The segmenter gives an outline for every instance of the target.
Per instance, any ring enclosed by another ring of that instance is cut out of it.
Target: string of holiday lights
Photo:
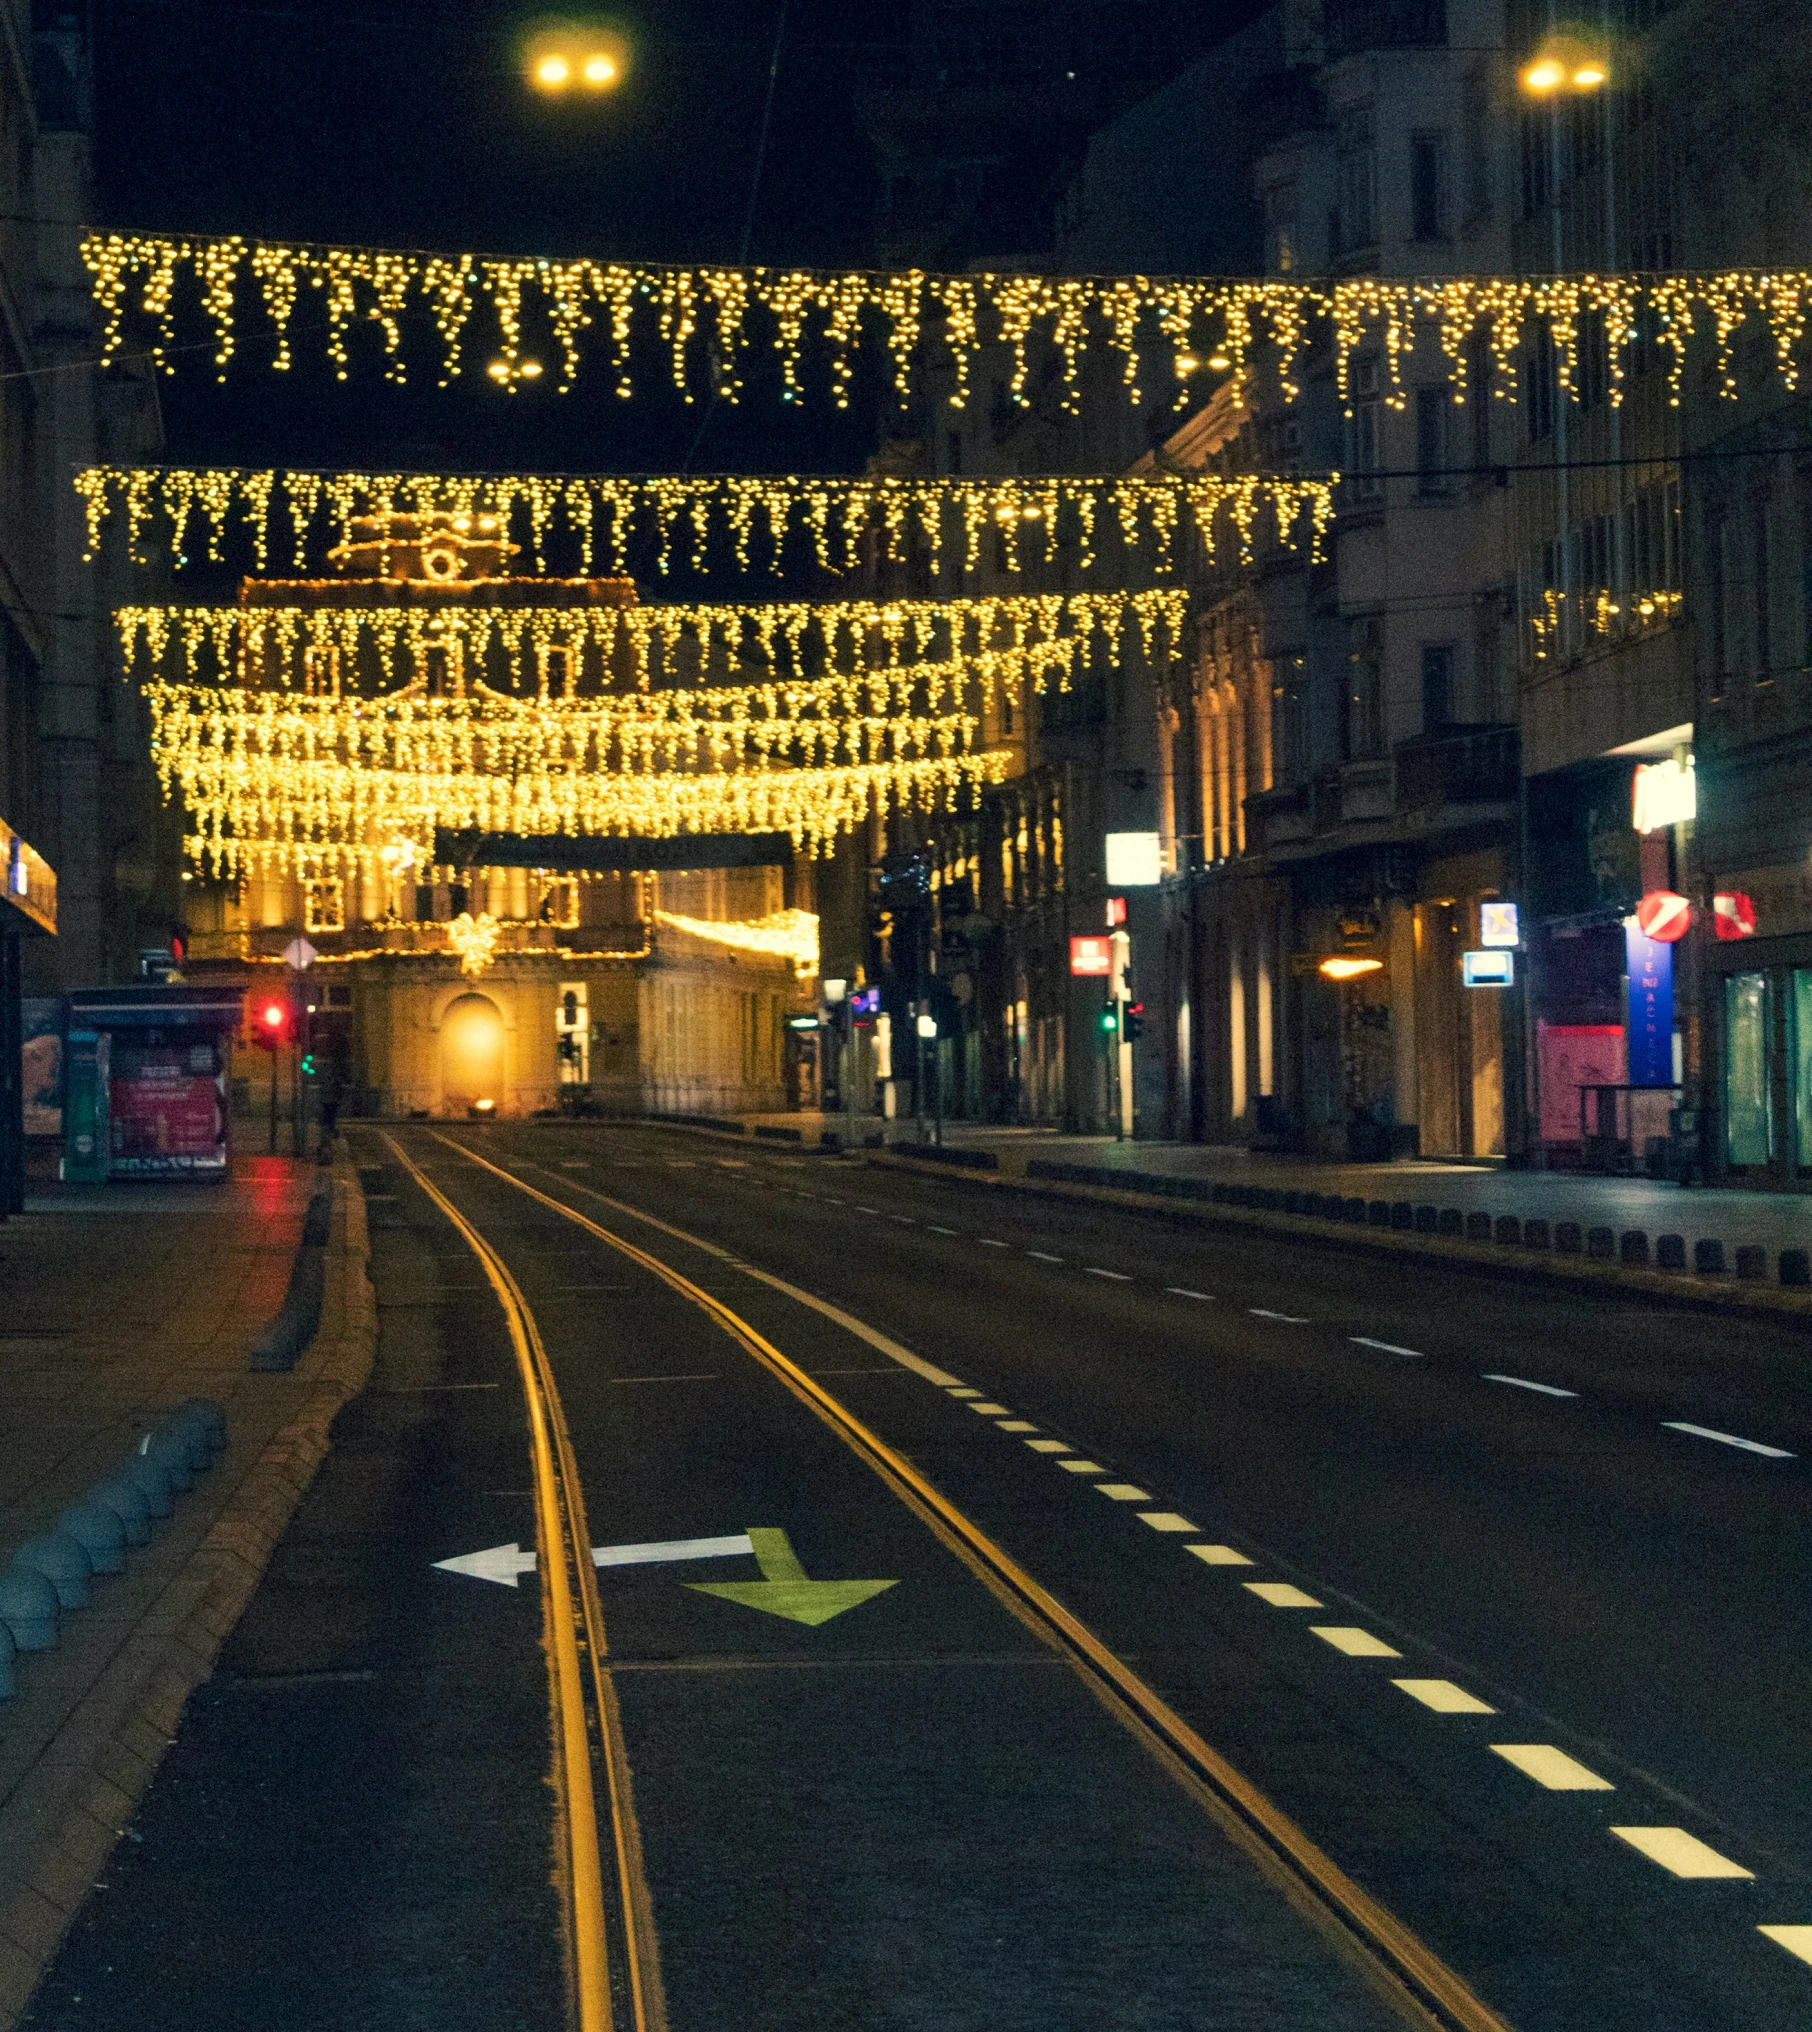
[[[660,696],[651,687],[679,678],[698,699],[697,678],[760,670],[761,680],[727,688],[749,698],[764,687],[874,678],[876,671],[936,662],[953,673],[959,664],[989,699],[997,680],[1015,694],[1025,684],[1065,683],[1079,656],[1097,647],[1117,664],[1124,643],[1135,637],[1147,658],[1175,655],[1181,646],[1189,601],[1182,588],[987,596],[972,599],[536,607],[450,604],[437,587],[434,606],[244,605],[233,607],[169,604],[121,607],[114,616],[126,674],[164,676],[174,662],[188,679],[240,682],[279,693],[323,687],[356,693],[362,671],[391,691],[424,682],[438,656],[445,684],[457,690],[496,679],[498,688],[570,699],[615,683]],[[495,582],[479,581],[474,596],[494,600]],[[327,588],[355,590],[348,581],[326,581]],[[257,589],[286,591],[281,581]]]
[[[301,572],[325,536],[350,545],[355,519],[451,511],[458,527],[507,543],[515,532],[545,573],[550,539],[564,542],[582,577],[590,577],[602,551],[609,572],[625,574],[639,542],[662,574],[677,563],[709,572],[714,547],[747,574],[759,545],[771,570],[782,570],[793,542],[829,572],[857,570],[872,540],[890,562],[904,562],[916,551],[934,575],[953,562],[973,573],[991,535],[998,560],[1009,572],[1048,562],[1070,543],[1083,570],[1095,566],[1100,538],[1112,532],[1124,549],[1144,551],[1155,570],[1175,571],[1181,535],[1192,529],[1212,562],[1229,527],[1248,563],[1263,519],[1286,546],[1306,536],[1317,559],[1334,511],[1335,476],[1000,477],[950,481],[883,477],[450,475],[96,466],[77,473],[91,562],[112,519],[122,519],[129,556],[148,563],[147,538],[157,533],[178,568],[191,561],[190,540],[199,533],[209,562],[223,562],[230,529],[243,529],[261,575],[281,531]]]
[[[785,909],[756,919],[719,921],[701,919],[657,909],[652,913],[657,922],[707,942],[756,955],[789,959],[802,978],[816,973],[819,962],[819,919],[816,914],[796,909]]]
[[[1812,271],[1736,269],[1702,273],[1429,279],[976,275],[695,266],[485,256],[263,242],[239,237],[93,231],[81,243],[110,360],[135,324],[151,327],[151,351],[165,371],[191,300],[213,333],[215,367],[223,377],[239,352],[242,297],[261,311],[276,370],[292,366],[297,306],[314,300],[324,317],[326,355],[340,379],[352,373],[354,331],[372,330],[387,379],[406,380],[410,332],[432,322],[442,386],[461,375],[485,308],[498,352],[486,369],[509,393],[535,381],[543,362],[525,349],[539,330],[558,361],[554,385],[569,390],[584,360],[584,334],[601,326],[618,396],[633,395],[632,361],[657,341],[672,384],[686,398],[739,399],[748,351],[765,334],[778,356],[782,400],[800,399],[808,349],[825,353],[832,401],[847,408],[864,333],[883,350],[902,406],[929,340],[953,361],[952,406],[967,405],[981,349],[999,344],[1011,355],[1008,399],[1029,405],[1035,343],[1055,352],[1061,406],[1078,410],[1084,356],[1100,347],[1114,355],[1130,402],[1142,403],[1147,348],[1166,356],[1170,373],[1186,379],[1205,357],[1244,380],[1261,348],[1271,351],[1283,399],[1296,399],[1306,350],[1319,329],[1332,332],[1340,393],[1350,394],[1352,355],[1375,338],[1383,345],[1390,403],[1403,405],[1402,362],[1423,334],[1439,345],[1457,401],[1470,394],[1470,338],[1485,336],[1490,394],[1515,401],[1526,334],[1544,331],[1553,346],[1560,389],[1578,401],[1586,321],[1602,329],[1609,357],[1609,401],[1621,403],[1639,340],[1664,352],[1670,402],[1678,405],[1688,345],[1703,332],[1713,341],[1720,392],[1737,395],[1737,336],[1749,326],[1765,329],[1777,372],[1790,390],[1798,384]]]

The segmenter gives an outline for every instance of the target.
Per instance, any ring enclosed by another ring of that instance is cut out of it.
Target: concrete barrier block
[[[1768,1273],[1767,1249],[1759,1245],[1738,1245],[1735,1251],[1736,1274],[1739,1279],[1750,1280],[1766,1280]]]
[[[1787,1249],[1780,1252],[1778,1260],[1779,1281],[1784,1286],[1804,1287],[1812,1284],[1812,1256],[1806,1249]]]
[[[1665,1270],[1684,1271],[1687,1262],[1685,1242],[1682,1236],[1670,1233],[1657,1236],[1655,1247],[1655,1261],[1658,1268]]]
[[[1414,1207],[1412,1202],[1399,1200],[1391,1203],[1390,1227],[1394,1230],[1412,1230],[1414,1225]]]
[[[121,1475],[98,1482],[89,1489],[85,1501],[113,1512],[120,1520],[127,1546],[141,1546],[148,1543],[150,1535],[150,1509],[144,1496],[134,1483]]]
[[[57,1529],[73,1538],[87,1553],[93,1573],[108,1575],[120,1573],[125,1567],[125,1529],[123,1519],[112,1509],[90,1501],[68,1507],[58,1519]]]
[[[1367,1202],[1367,1219],[1370,1226],[1381,1228],[1390,1227],[1391,1217],[1391,1206],[1389,1201],[1378,1200]]]
[[[1492,1217],[1486,1212],[1471,1212],[1465,1217],[1465,1236],[1469,1241],[1488,1242],[1492,1239]]]
[[[1710,1238],[1701,1238],[1694,1243],[1693,1260],[1695,1273],[1701,1275],[1714,1275],[1723,1274],[1727,1268],[1724,1245],[1720,1239]]]
[[[1438,1211],[1432,1204],[1418,1204],[1414,1210],[1414,1227],[1416,1232],[1430,1234],[1438,1233]]]
[[[1582,1229],[1578,1223],[1562,1221],[1555,1224],[1554,1233],[1554,1248],[1557,1253],[1580,1255],[1583,1248]]]
[[[1349,1223],[1362,1224],[1367,1220],[1367,1203],[1362,1197],[1346,1197],[1341,1200],[1341,1217]]]
[[[40,1575],[54,1587],[60,1609],[86,1608],[91,1601],[93,1566],[83,1546],[72,1536],[62,1531],[28,1539],[15,1553],[13,1564],[17,1570]]]
[[[0,1619],[8,1628],[14,1649],[20,1652],[45,1651],[56,1646],[59,1606],[57,1592],[51,1582],[40,1574],[15,1567],[0,1573]]]
[[[1495,1218],[1492,1238],[1499,1244],[1520,1246],[1522,1242],[1522,1223],[1518,1217],[1506,1215]]]
[[[1544,1219],[1532,1219],[1524,1222],[1522,1239],[1525,1247],[1540,1250],[1548,1250],[1551,1246],[1550,1223]]]
[[[1585,1252],[1588,1257],[1599,1260],[1612,1260],[1616,1253],[1616,1235],[1614,1230],[1607,1226],[1595,1226],[1587,1229],[1585,1237]]]
[[[1437,1233],[1443,1236],[1458,1237],[1464,1233],[1464,1218],[1460,1210],[1448,1208],[1439,1210],[1437,1222]]]
[[[133,1454],[122,1468],[122,1477],[138,1489],[152,1518],[167,1518],[172,1512],[174,1504],[174,1483],[164,1463],[148,1454]]]
[[[1649,1239],[1645,1230],[1626,1230],[1619,1236],[1618,1259],[1621,1264],[1630,1267],[1646,1267],[1649,1262]]]

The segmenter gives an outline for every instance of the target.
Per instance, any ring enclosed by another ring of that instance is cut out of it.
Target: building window
[[[1418,241],[1440,240],[1446,236],[1446,200],[1445,137],[1437,133],[1417,133],[1410,138],[1411,236]]]
[[[576,880],[565,878],[551,882],[542,896],[537,914],[540,922],[559,928],[568,929],[576,928],[580,922],[579,899],[579,885]]]
[[[1489,81],[1483,68],[1470,72],[1461,83],[1461,130],[1464,153],[1464,225],[1478,226],[1489,220],[1492,207],[1489,101]]]
[[[1307,658],[1301,653],[1279,653],[1274,667],[1278,678],[1273,687],[1273,712],[1277,728],[1278,766],[1282,782],[1298,782],[1306,775],[1309,763],[1306,686],[1307,682]]]
[[[342,878],[326,878],[304,882],[304,930],[311,933],[336,933],[345,930],[345,884]]]
[[[1346,681],[1342,702],[1342,753],[1346,762],[1374,759],[1384,752],[1382,625],[1379,616],[1355,617],[1350,623]]]
[[[1339,121],[1338,198],[1335,238],[1337,252],[1348,253],[1374,246],[1377,238],[1375,211],[1375,160],[1372,113],[1369,107],[1349,110]]]
[[[1379,367],[1376,358],[1358,358],[1352,363],[1351,414],[1347,420],[1346,472],[1350,498],[1355,501],[1376,501],[1382,498],[1380,431],[1382,404],[1379,388]]]
[[[1452,404],[1448,388],[1442,384],[1417,388],[1415,393],[1416,453],[1418,492],[1425,497],[1446,495],[1448,488],[1448,419]]]
[[[1556,390],[1556,357],[1551,335],[1543,326],[1523,355],[1523,394],[1529,442],[1534,445],[1552,435],[1554,427]]]
[[[1451,726],[1455,719],[1454,646],[1449,644],[1425,644],[1421,652],[1422,721],[1425,732],[1436,733]]]
[[[329,646],[311,646],[303,648],[303,694],[312,697],[338,697],[340,693],[340,649]]]
[[[445,641],[427,643],[422,650],[421,676],[424,687],[430,697],[454,698],[463,695],[462,672],[459,644]]]
[[[1727,528],[1722,511],[1707,514],[1705,545],[1711,656],[1714,680],[1721,683],[1729,673],[1729,644],[1726,561]]]
[[[543,697],[571,697],[574,693],[577,658],[572,648],[566,645],[545,645],[539,651],[540,673],[540,692]]]
[[[1725,1132],[1727,1161],[1734,1167],[1766,1166],[1773,1156],[1773,1129],[1769,1069],[1769,1009],[1767,976],[1759,972],[1733,975],[1726,981],[1725,1094]]]
[[[1769,681],[1772,675],[1772,629],[1771,625],[1772,555],[1769,504],[1765,498],[1757,498],[1752,507],[1753,616],[1753,673],[1758,682]]]

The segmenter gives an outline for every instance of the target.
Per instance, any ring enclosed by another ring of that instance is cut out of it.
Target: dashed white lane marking
[[[1345,1655],[1357,1657],[1377,1657],[1400,1658],[1402,1654],[1368,1631],[1354,1626],[1310,1626],[1312,1633]]]
[[[1682,1828],[1666,1826],[1613,1826],[1608,1830],[1677,1877],[1685,1879],[1712,1878],[1752,1879],[1755,1873],[1725,1857]]]
[[[1354,1344],[1406,1358],[1421,1359],[1426,1358],[1422,1351],[1418,1351],[1365,1336],[1349,1336],[1349,1341]]]
[[[1140,1520],[1155,1530],[1164,1533],[1195,1533],[1199,1528],[1176,1512],[1150,1511],[1138,1513]]]
[[[1573,1391],[1531,1380],[1504,1374],[1485,1372],[1483,1379],[1497,1383],[1557,1398],[1576,1398],[1578,1393]]]
[[[1098,1491],[1113,1500],[1123,1502],[1149,1502],[1151,1498],[1149,1493],[1130,1483],[1104,1483],[1096,1484]]]
[[[880,1210],[878,1208],[856,1203],[856,1210],[864,1212],[866,1214],[879,1216]]]
[[[1067,1453],[1071,1451],[1067,1443],[1047,1438],[1030,1439],[1025,1443],[1033,1450],[1041,1453],[1052,1454]]]
[[[1812,1963],[1812,1925],[1800,1924],[1762,1924],[1756,1930],[1772,1940],[1802,1961]]]
[[[1715,1441],[1769,1458],[1788,1459],[1798,1457],[1790,1451],[1687,1422],[1662,1421],[1666,1429]]]
[[[1017,1419],[1002,1419],[997,1421],[997,1429],[1005,1432],[1019,1434],[1036,1432],[1038,1429],[1034,1423]]]
[[[1280,1323],[1299,1324],[1310,1323],[1303,1317],[1288,1315],[1275,1311],[1262,1308],[1248,1308],[1249,1316],[1275,1321]]]
[[[1397,1678],[1391,1684],[1434,1711],[1451,1714],[1495,1714],[1497,1710],[1450,1681],[1443,1679],[1423,1679]]]
[[[1002,1249],[1012,1246],[1005,1241],[992,1238],[980,1238],[980,1246]]]
[[[1249,1582],[1243,1584],[1245,1588],[1272,1606],[1318,1608],[1324,1606],[1319,1600],[1292,1584],[1277,1582]]]
[[[1492,1751],[1544,1787],[1551,1790],[1614,1790],[1613,1784],[1554,1746],[1543,1744],[1492,1744]]]
[[[1064,1260],[1059,1256],[1036,1250],[1027,1250],[1026,1254],[1033,1259],[1051,1263],[1060,1263]]]
[[[1226,1545],[1199,1544],[1184,1548],[1210,1566],[1250,1566],[1255,1562]]]
[[[899,1224],[917,1224],[916,1218],[895,1213],[888,1217]]]
[[[993,1417],[1009,1416],[1008,1407],[989,1401],[969,1402],[966,1407],[977,1414]]]
[[[941,1235],[952,1237],[956,1235],[958,1231],[934,1224],[927,1223],[928,1231]]]
[[[958,1386],[947,1389],[946,1394],[960,1400],[979,1399],[985,1394],[978,1389],[965,1386]]]
[[[592,1168],[589,1161],[562,1160],[559,1168],[579,1170]]]
[[[1089,1265],[1084,1273],[1116,1281],[1131,1281],[1129,1274]]]
[[[839,1197],[828,1195],[822,1195],[827,1204],[843,1205],[847,1203]]]
[[[1214,1295],[1184,1287],[1165,1287],[1166,1292],[1170,1295],[1176,1295],[1200,1301],[1214,1302]]]
[[[1079,1458],[1062,1458],[1056,1463],[1067,1471],[1080,1474],[1100,1474],[1106,1472],[1101,1466],[1091,1460]]]

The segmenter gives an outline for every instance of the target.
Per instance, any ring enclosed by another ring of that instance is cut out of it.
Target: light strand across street
[[[484,368],[513,393],[545,341],[559,389],[570,389],[585,363],[594,328],[618,396],[634,395],[636,363],[657,352],[684,399],[738,399],[750,350],[763,340],[775,351],[783,401],[804,396],[809,362],[821,359],[831,401],[847,408],[862,344],[879,348],[902,406],[931,347],[951,363],[950,403],[960,409],[975,397],[975,367],[985,346],[1008,350],[1010,401],[1031,401],[1037,348],[1054,355],[1061,407],[1080,409],[1084,360],[1104,352],[1131,402],[1143,403],[1151,370],[1168,386],[1207,356],[1241,379],[1267,349],[1283,399],[1296,399],[1310,343],[1328,333],[1342,399],[1350,396],[1354,353],[1369,343],[1381,346],[1388,402],[1405,403],[1404,360],[1424,334],[1439,348],[1456,400],[1486,394],[1516,401],[1528,337],[1546,333],[1562,392],[1578,400],[1587,321],[1597,321],[1606,342],[1609,402],[1620,404],[1639,343],[1660,349],[1671,403],[1678,404],[1689,346],[1709,340],[1722,395],[1738,394],[1738,335],[1761,328],[1775,373],[1792,390],[1800,374],[1812,272],[1797,269],[1559,276],[1272,278],[1098,276],[686,266],[279,243],[228,236],[92,231],[81,244],[110,359],[141,329],[166,371],[183,322],[205,320],[222,377],[238,355],[248,308],[273,369],[293,366],[297,306],[307,297],[325,312],[325,355],[341,379],[353,372],[355,333],[370,331],[386,378],[406,380],[412,346],[432,345],[442,386],[461,375],[481,344],[496,355]],[[1473,388],[1473,335],[1485,338],[1484,388]]]
[[[355,519],[446,510],[507,541],[518,532],[539,573],[546,570],[550,540],[563,540],[578,575],[631,569],[632,545],[646,545],[654,570],[710,570],[713,548],[741,574],[754,568],[757,555],[775,572],[788,563],[791,545],[825,571],[854,571],[872,540],[890,562],[902,563],[916,550],[932,574],[978,568],[986,538],[1008,572],[1051,562],[1067,544],[1081,569],[1092,569],[1106,539],[1165,573],[1178,569],[1180,540],[1192,530],[1211,562],[1230,535],[1246,563],[1262,530],[1291,548],[1305,541],[1317,559],[1333,517],[1336,476],[1012,476],[965,480],[791,475],[648,476],[470,475],[93,466],[77,473],[91,561],[117,518],[133,561],[150,562],[147,543],[155,538],[177,568],[191,561],[191,541],[205,542],[206,559],[222,563],[230,533],[242,530],[261,574],[279,545],[304,572],[331,543],[348,544]]]

